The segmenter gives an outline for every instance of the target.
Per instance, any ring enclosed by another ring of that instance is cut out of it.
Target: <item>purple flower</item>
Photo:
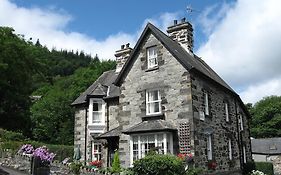
[[[31,154],[35,151],[34,150],[33,146],[29,144],[26,144],[22,146],[18,152],[20,153]]]
[[[55,154],[54,153],[50,153],[48,149],[46,148],[48,147],[43,146],[41,147],[40,147],[34,150],[36,151],[33,152],[33,156],[36,157],[40,158],[42,162],[48,164],[52,162],[55,156]]]

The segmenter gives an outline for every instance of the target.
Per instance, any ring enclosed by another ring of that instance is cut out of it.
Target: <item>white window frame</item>
[[[146,93],[146,115],[153,115],[162,114],[161,99],[160,91],[159,90],[147,90]],[[151,105],[155,104],[153,103],[159,103],[159,111],[157,112],[153,112],[149,111],[150,104]],[[156,91],[157,91],[158,96],[158,100],[154,100],[148,101],[148,99],[151,99],[149,97],[151,93],[155,92]]]
[[[209,94],[206,92],[204,92],[204,103],[205,111],[205,115],[209,115]]]
[[[209,134],[207,136],[207,156],[208,160],[212,160],[213,159],[213,155],[212,140],[212,136],[213,135]]]
[[[147,65],[148,69],[151,68],[157,67],[158,65],[157,50],[156,46],[151,47],[147,48]],[[153,52],[153,54],[150,54],[150,52]],[[154,61],[154,62],[151,61],[155,60]]]
[[[233,159],[232,152],[232,143],[230,138],[228,141],[228,148],[229,156],[229,160],[232,160]]]
[[[166,154],[173,154],[173,137],[172,133],[166,132],[156,132],[158,133],[140,134],[134,134],[130,136],[130,166],[132,166],[134,161],[133,158],[133,151],[137,151],[133,149],[133,141],[134,137],[137,138],[137,143],[138,147],[137,152],[138,150],[138,154],[137,158],[139,159],[145,157],[145,151],[148,151],[143,149],[145,148],[142,148],[142,144],[141,139],[142,136],[146,137],[150,136],[154,136],[154,144],[155,148],[158,147],[159,141],[158,143],[157,136],[158,135],[163,135],[162,138],[163,138],[161,143],[163,143],[163,153]],[[169,142],[169,145],[167,145],[167,142]],[[148,139],[147,142],[148,144]]]
[[[243,145],[243,159],[244,163],[247,163],[246,148],[245,145]]]
[[[227,122],[229,122],[229,109],[228,108],[229,106],[227,102],[225,102],[224,105],[225,109],[226,121]]]
[[[206,120],[205,119],[205,113],[203,111],[199,111],[199,119],[202,121]]]
[[[89,124],[92,125],[105,125],[105,103],[103,99],[96,98],[92,98],[90,99],[89,108]],[[98,113],[101,114],[101,118],[100,122],[95,122],[93,121],[94,117],[94,113]],[[94,103],[100,103],[101,105],[101,109],[98,111],[93,111],[93,107]]]
[[[92,142],[92,161],[97,161],[95,160],[100,161],[102,157],[102,143],[98,143]],[[95,155],[97,155],[97,159],[95,159]],[[97,149],[94,148],[97,147]]]
[[[239,121],[240,127],[240,131],[243,131],[244,130],[243,121],[243,116],[241,115],[239,115]]]

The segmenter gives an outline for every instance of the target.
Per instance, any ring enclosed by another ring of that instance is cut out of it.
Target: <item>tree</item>
[[[251,132],[252,136],[256,138],[275,137],[280,137],[281,135],[281,96],[270,96],[264,98],[258,102],[251,108],[249,108],[252,115],[251,128]]]
[[[32,90],[32,75],[33,71],[32,67],[36,64],[35,60],[29,55],[27,48],[29,43],[20,37],[14,34],[14,30],[12,28],[4,27],[0,27],[0,127],[10,130],[23,131],[27,133],[30,127],[29,109],[30,105],[30,100],[29,96]]]

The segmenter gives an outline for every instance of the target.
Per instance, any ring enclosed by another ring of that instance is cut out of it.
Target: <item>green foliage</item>
[[[173,155],[163,155],[158,154],[154,155],[148,155],[141,159],[134,162],[134,167],[132,168],[135,174],[136,175],[144,175],[142,174],[151,175],[174,175],[185,174],[184,165],[182,161],[175,156]]]
[[[121,171],[121,169],[120,162],[118,149],[116,152],[115,150],[114,157],[112,165],[112,172],[115,173],[120,173]]]
[[[33,65],[37,65],[36,59],[35,61],[34,58],[30,57],[27,49],[30,44],[23,39],[18,36],[14,34],[14,30],[10,28],[6,27],[0,27],[0,100],[0,127],[11,130],[23,131],[27,133],[30,127],[29,110],[30,105],[30,101],[29,96],[32,90],[32,83]]]
[[[198,175],[202,174],[204,170],[201,168],[193,168],[193,167],[189,169],[188,170],[186,174],[187,175]]]
[[[251,173],[251,171],[256,169],[256,167],[255,162],[251,161],[249,161],[245,164],[244,165],[243,170],[243,174],[246,175],[250,173]]]
[[[80,168],[82,167],[82,163],[78,162],[72,162],[70,165],[70,169],[75,175],[79,175],[80,173]]]
[[[47,144],[39,142],[33,141],[5,141],[0,143],[0,150],[9,149],[12,153],[16,153],[21,147],[22,145],[26,144],[30,144],[34,146],[36,148],[40,147],[44,145],[52,152],[56,154],[55,159],[56,160],[61,161],[66,158],[68,157],[72,157],[73,155],[73,146],[63,145],[59,145]]]
[[[263,99],[258,102],[252,107],[248,105],[249,110],[252,115],[251,128],[251,132],[252,136],[256,138],[275,137],[281,137],[281,129],[280,131],[281,125],[281,96],[271,96]]]
[[[103,72],[111,69],[115,66],[115,62],[111,61],[105,61],[103,62],[97,62],[93,63],[86,68],[81,68],[76,71],[73,75],[56,79],[53,85],[46,85],[37,90],[32,94],[43,96],[40,100],[36,101],[31,108],[31,118],[33,122],[33,126],[32,133],[34,139],[45,142],[59,144],[73,144],[73,139],[74,137],[73,133],[74,127],[74,108],[69,105],[80,95],[81,91],[82,92],[96,80]]]
[[[25,138],[22,133],[10,131],[5,130],[1,128],[0,129],[0,141],[23,141]]]
[[[267,175],[274,175],[273,164],[270,162],[255,162],[256,170],[257,170],[261,171]]]

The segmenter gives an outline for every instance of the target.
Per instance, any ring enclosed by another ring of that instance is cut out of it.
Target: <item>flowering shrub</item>
[[[97,161],[93,161],[89,163],[89,165],[94,166],[98,168],[102,166],[102,161],[95,160]]]
[[[32,154],[34,151],[34,149],[32,145],[30,144],[24,144],[26,145],[22,145],[22,146],[18,152],[19,153]]]
[[[257,170],[253,170],[253,172],[252,170],[250,175],[266,175],[266,174],[262,172]]]
[[[217,166],[217,163],[214,161],[210,161],[208,164],[208,168],[212,170],[215,170]]]
[[[40,147],[34,150],[36,151],[33,152],[33,156],[36,157],[41,158],[39,159],[43,162],[41,163],[47,163],[47,164],[51,163],[55,156],[55,154],[54,153],[50,153],[48,149],[46,148],[48,147],[43,146],[41,147]]]

